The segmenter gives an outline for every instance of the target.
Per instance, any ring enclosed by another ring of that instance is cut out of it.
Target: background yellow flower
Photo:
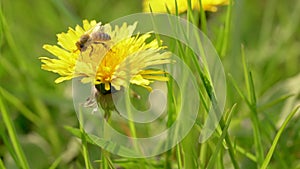
[[[153,12],[166,12],[166,6],[170,11],[173,15],[176,11],[175,0],[144,0],[143,5],[143,10],[146,12],[150,12],[150,10],[149,6],[151,6]],[[229,4],[229,0],[201,0],[203,8],[206,11],[216,12],[217,10],[217,6]],[[187,0],[177,0],[178,12],[181,13],[187,11],[188,7]],[[199,0],[191,0],[191,3],[192,9],[199,10],[200,8]]]

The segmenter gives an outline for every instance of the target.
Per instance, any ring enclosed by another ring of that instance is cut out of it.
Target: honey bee
[[[94,49],[92,44],[102,44],[105,48],[109,48],[108,47],[106,43],[106,42],[111,40],[111,39],[110,35],[104,32],[104,27],[100,25],[102,23],[98,24],[97,24],[94,29],[81,36],[80,38],[75,44],[77,48],[77,50],[79,50],[82,52],[86,51],[86,50],[90,45],[91,49],[89,56],[90,55],[91,55]],[[92,33],[89,33],[90,32]]]

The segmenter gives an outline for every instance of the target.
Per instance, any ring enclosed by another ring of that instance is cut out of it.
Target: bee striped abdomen
[[[107,33],[101,32],[95,32],[97,33],[93,34],[93,38],[98,41],[107,41],[111,40],[110,34],[109,36]]]

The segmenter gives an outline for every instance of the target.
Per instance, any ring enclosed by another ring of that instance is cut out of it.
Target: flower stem
[[[139,147],[136,141],[137,136],[136,131],[135,125],[134,123],[132,114],[130,106],[130,100],[129,96],[126,100],[126,109],[128,117],[128,121],[131,134],[134,147],[136,151],[139,151]]]

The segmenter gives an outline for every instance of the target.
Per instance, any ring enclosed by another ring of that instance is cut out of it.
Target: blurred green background
[[[135,0],[103,0],[99,1],[63,0],[1,0],[0,47],[0,87],[2,100],[16,130],[23,149],[31,168],[47,168],[55,161],[59,161],[59,168],[82,168],[84,163],[77,140],[63,127],[66,126],[79,127],[73,107],[71,89],[71,81],[56,85],[54,81],[57,75],[40,69],[41,64],[38,57],[51,55],[42,49],[43,44],[56,44],[55,34],[66,31],[68,27],[73,27],[77,24],[81,25],[83,19],[95,20],[106,23],[123,16],[142,11],[142,2]],[[262,107],[259,116],[263,135],[262,140],[266,153],[278,128],[288,113],[299,103],[300,95],[300,14],[300,0],[281,1],[277,0],[236,0],[233,4],[229,46],[225,56],[221,58],[224,65],[226,74],[231,74],[240,86],[245,89],[243,69],[241,58],[241,43],[245,48],[246,57],[253,75],[258,105],[263,105],[283,96],[292,96],[269,106]],[[300,129],[299,116],[295,116],[279,142],[274,156],[271,163],[271,168],[300,168]],[[249,120],[249,111],[245,103],[240,97],[230,82],[228,82],[227,101],[228,108],[237,103],[238,107],[230,127],[230,133],[233,140],[249,152],[253,151],[252,129]],[[214,44],[218,45],[218,35],[224,27],[227,7],[220,7],[217,13],[207,13],[208,27],[208,36]],[[0,157],[7,168],[16,168],[15,162],[9,153],[12,147],[6,145],[11,142],[7,139],[7,132],[1,116],[1,136],[0,143]],[[237,155],[241,168],[255,168],[255,163],[241,155]],[[90,144],[91,160],[97,160],[99,152]],[[231,163],[225,159],[224,163]]]

